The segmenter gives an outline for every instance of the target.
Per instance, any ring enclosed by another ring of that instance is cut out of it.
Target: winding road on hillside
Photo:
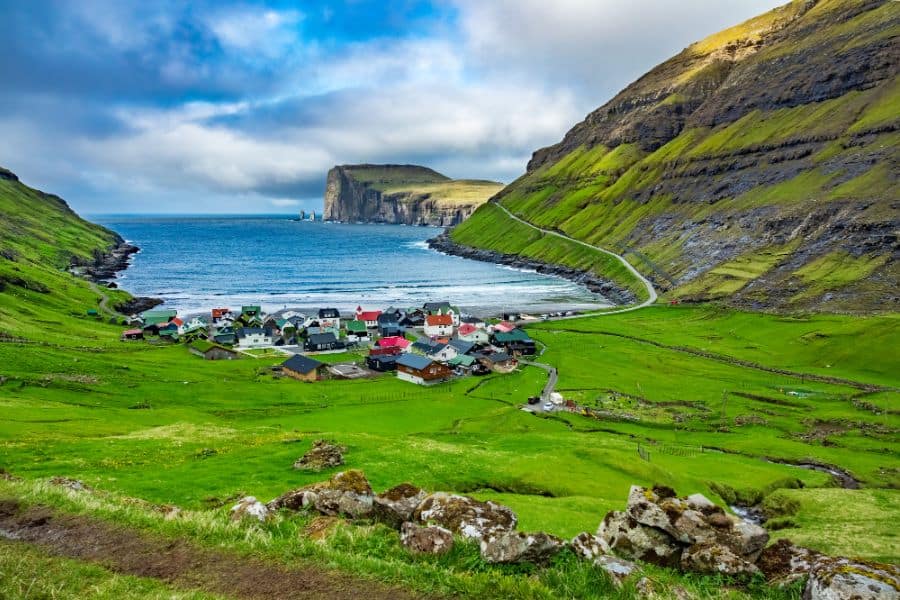
[[[644,286],[648,295],[647,299],[638,304],[610,311],[596,312],[554,318],[551,320],[565,320],[596,316],[618,314],[638,310],[654,304],[659,297],[653,284],[622,256],[605,249],[573,238],[561,233],[539,227],[517,216],[500,204],[496,203],[498,207],[514,220],[547,235],[551,235],[586,247],[613,257],[623,264]],[[548,381],[541,392],[541,403],[546,402],[554,390],[558,379],[558,373],[555,367],[542,363],[523,361],[524,364],[543,369],[548,372]]]
[[[575,243],[616,258],[631,273],[644,285],[649,297],[644,301],[638,304],[614,310],[566,317],[560,317],[554,320],[570,319],[591,316],[618,314],[638,310],[654,304],[659,297],[652,283],[622,256],[600,247],[589,244],[555,231],[539,227],[515,215],[500,203],[494,204],[513,219],[544,234],[554,236]]]
[[[102,312],[108,313],[117,318],[127,318],[109,306],[109,295],[93,281],[88,281],[90,287],[93,292],[100,296],[100,300],[98,304],[99,307]]]

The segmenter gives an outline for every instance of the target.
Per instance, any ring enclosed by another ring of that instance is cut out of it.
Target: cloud
[[[287,10],[281,11],[254,7],[248,8],[228,9],[215,13],[208,18],[205,23],[222,45],[228,49],[243,53],[250,52],[261,52],[268,58],[276,57],[297,44],[297,26],[303,15],[297,10]]]
[[[14,3],[7,7],[7,35],[0,37],[0,122],[6,143],[0,146],[0,164],[16,171],[25,181],[64,195],[75,206],[92,212],[257,210],[312,208],[320,202],[326,172],[334,163],[403,162],[426,164],[453,177],[475,177],[509,181],[521,174],[533,150],[556,141],[581,118],[647,69],[705,35],[778,4],[782,0],[633,0],[626,4],[617,1],[447,0],[436,4],[415,0],[387,6],[374,0],[303,3],[302,12],[273,3],[251,0],[237,4],[88,0],[76,3]]]

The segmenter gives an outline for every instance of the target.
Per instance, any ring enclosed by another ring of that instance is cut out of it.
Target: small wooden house
[[[324,330],[328,330],[336,336],[339,335],[341,319],[339,311],[335,308],[323,308],[318,311],[317,322],[318,320],[318,326]]]
[[[144,333],[142,329],[130,329],[125,331],[121,335],[121,341],[130,340],[144,340]]]
[[[293,356],[281,364],[282,372],[287,376],[301,381],[312,382],[317,381],[326,366],[325,364],[311,358],[298,354]]]
[[[408,353],[399,355],[396,360],[397,368],[397,377],[402,380],[407,381],[421,385],[429,385],[442,382],[451,378],[453,374],[452,370],[448,366],[426,357]]]
[[[517,360],[504,352],[496,352],[491,354],[483,355],[479,358],[479,362],[485,367],[495,372],[506,373],[511,372],[518,364]]]

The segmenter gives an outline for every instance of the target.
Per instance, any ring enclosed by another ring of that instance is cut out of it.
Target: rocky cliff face
[[[525,175],[499,193],[496,200],[525,220],[622,253],[672,297],[687,300],[721,299],[744,307],[841,310],[896,310],[900,304],[898,163],[900,159],[900,37],[900,3],[887,0],[799,0],[696,43],[647,73],[571,129],[559,143],[535,152]]]
[[[324,219],[333,221],[382,223],[416,225],[451,226],[460,223],[502,186],[494,182],[453,180],[430,169],[411,165],[345,165],[333,167],[328,173],[324,201]]]

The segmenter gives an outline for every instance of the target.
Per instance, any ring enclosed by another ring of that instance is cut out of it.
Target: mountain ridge
[[[798,0],[697,42],[635,81],[575,126],[558,143],[535,151],[525,173],[492,199],[528,222],[622,254],[666,291],[667,299],[687,301],[723,300],[743,308],[856,312],[898,308],[898,213],[897,180],[900,140],[900,81],[898,77],[900,3],[877,0]],[[499,242],[479,233],[498,212],[482,209],[450,234],[456,244],[497,250]],[[524,238],[517,246],[505,238],[502,252],[549,260],[551,252]]]

